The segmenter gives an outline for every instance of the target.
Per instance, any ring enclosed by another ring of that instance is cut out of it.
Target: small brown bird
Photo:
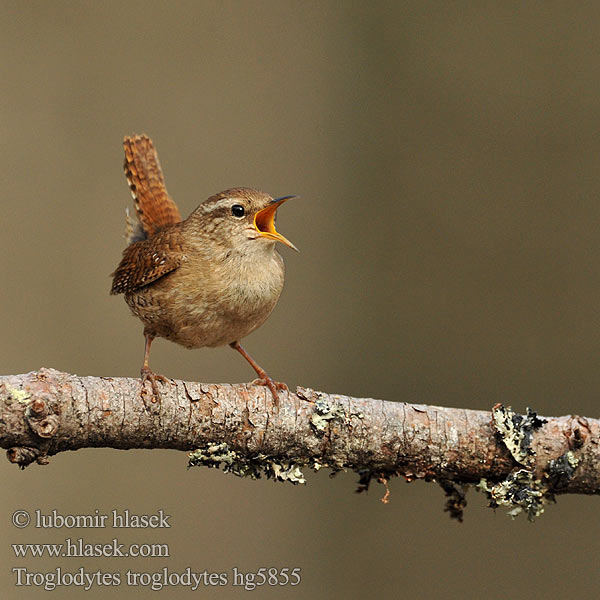
[[[167,192],[158,158],[151,139],[143,135],[124,138],[125,159],[124,168],[133,196],[138,223],[128,217],[127,242],[121,262],[113,274],[111,294],[123,293],[131,311],[144,323],[145,353],[141,372],[142,384],[149,380],[157,397],[156,380],[166,381],[163,376],[153,373],[149,366],[150,346],[155,337],[162,337],[189,348],[212,347],[228,345],[242,354],[259,376],[254,383],[268,386],[276,401],[278,389],[288,389],[285,384],[273,381],[240,345],[240,340],[260,326],[274,309],[282,290],[284,281],[284,262],[274,246],[280,242],[296,250],[295,246],[275,229],[276,211],[291,195],[275,199],[265,193],[251,188],[234,188],[218,193],[199,205],[183,222],[177,207]]]

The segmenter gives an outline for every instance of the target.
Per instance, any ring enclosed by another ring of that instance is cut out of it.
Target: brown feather
[[[145,235],[149,237],[164,227],[180,222],[181,216],[177,206],[167,192],[162,171],[157,154],[151,139],[145,135],[125,136],[123,144],[125,155],[124,168],[126,177],[131,190],[137,215]],[[129,235],[128,242],[136,239],[134,235]]]
[[[181,224],[175,224],[157,233],[149,239],[133,243],[125,248],[122,259],[118,267],[111,275],[113,279],[111,294],[129,293],[153,282],[178,268],[184,260],[185,256],[178,242],[180,235]]]

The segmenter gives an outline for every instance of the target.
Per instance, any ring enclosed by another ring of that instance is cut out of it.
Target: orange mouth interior
[[[264,234],[277,234],[275,227],[275,218],[278,204],[272,204],[257,212],[254,219],[254,224],[258,231]]]
[[[293,196],[289,196],[279,199],[273,200],[266,208],[262,209],[255,214],[254,221],[254,225],[258,232],[263,236],[280,242],[297,251],[297,248],[288,240],[282,235],[276,231],[275,222],[276,213],[279,206]]]

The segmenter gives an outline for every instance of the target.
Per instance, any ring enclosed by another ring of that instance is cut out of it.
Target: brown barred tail
[[[125,136],[123,144],[125,153],[124,171],[131,190],[137,215],[146,238],[152,235],[165,226],[182,221],[176,204],[169,195],[166,189],[159,159],[151,139],[145,135]]]

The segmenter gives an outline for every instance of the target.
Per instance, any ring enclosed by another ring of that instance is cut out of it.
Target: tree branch
[[[268,389],[250,385],[206,384],[177,381],[160,386],[160,398],[154,403],[148,388],[143,395],[139,379],[81,377],[43,368],[38,372],[0,377],[0,445],[6,449],[9,460],[23,467],[34,461],[47,464],[49,456],[65,451],[88,447],[133,448],[166,448],[190,451],[190,465],[218,466],[239,475],[258,477],[262,474],[295,483],[305,482],[300,467],[350,469],[360,474],[360,489],[365,489],[372,477],[386,484],[391,476],[439,481],[449,497],[448,510],[459,518],[465,502],[461,484],[476,484],[487,493],[493,506],[504,505],[525,510],[531,519],[543,510],[543,504],[557,493],[600,494],[600,420],[574,416],[541,419],[528,409],[527,415],[518,415],[498,404],[491,412],[352,398],[299,387],[295,393],[281,393],[277,408]]]

